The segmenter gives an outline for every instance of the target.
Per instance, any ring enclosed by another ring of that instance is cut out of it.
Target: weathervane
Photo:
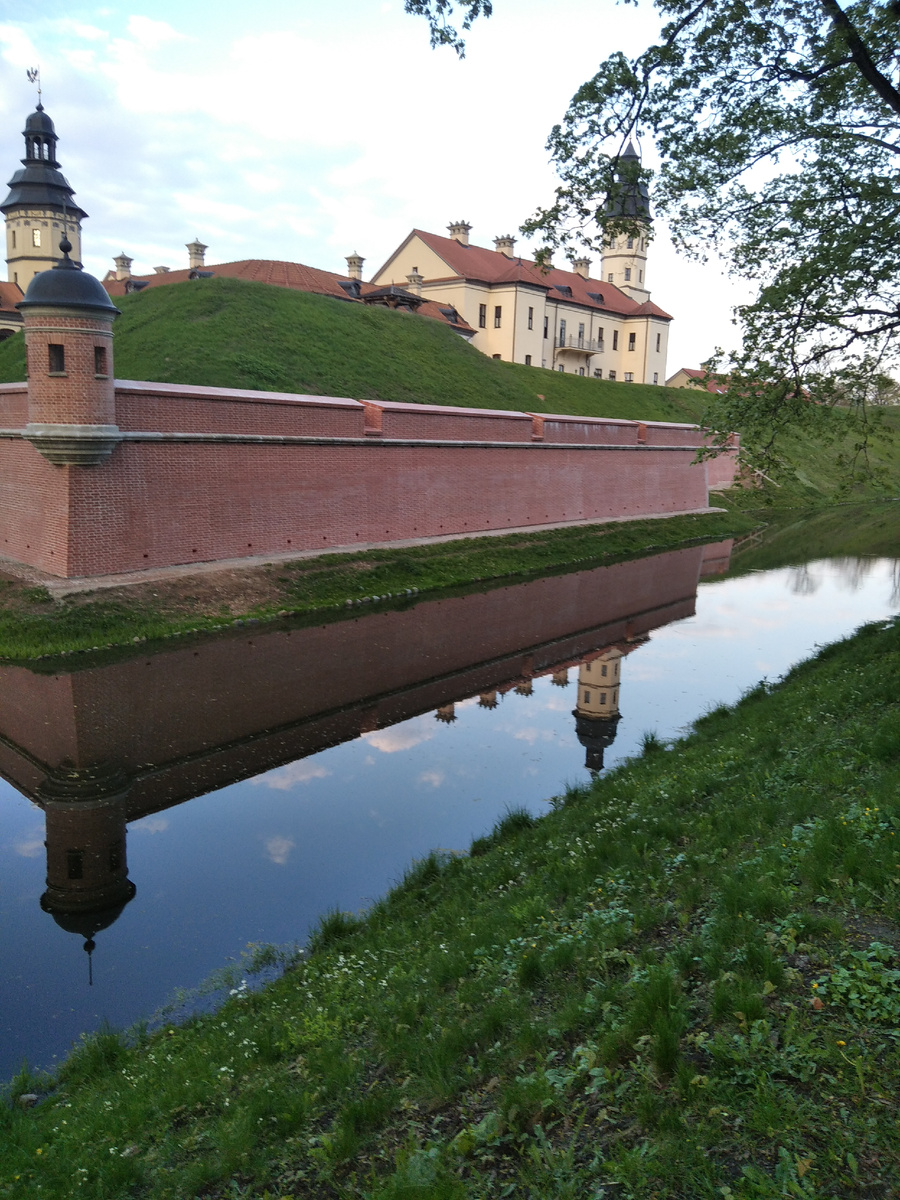
[[[41,107],[41,98],[42,92],[41,88],[40,67],[26,69],[29,82],[33,83],[37,83],[38,95],[38,106]]]

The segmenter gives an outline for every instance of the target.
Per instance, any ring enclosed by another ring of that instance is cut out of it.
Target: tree
[[[610,196],[642,179],[651,183],[655,212],[665,215],[677,247],[701,260],[711,250],[723,256],[734,273],[757,283],[756,298],[740,309],[744,347],[728,369],[731,386],[719,406],[719,427],[737,423],[765,446],[781,427],[816,415],[810,396],[826,404],[855,395],[860,416],[866,420],[866,381],[896,364],[900,341],[900,0],[653,0],[664,24],[659,41],[633,61],[615,53],[578,89],[562,122],[552,130],[548,144],[561,178],[554,202],[525,223],[522,231],[541,234],[549,247],[566,247],[578,240],[594,246],[624,227]],[[463,36],[449,23],[458,11],[465,30],[491,7],[480,0],[407,0],[407,8],[430,20],[433,40],[462,49]],[[629,139],[652,135],[662,165],[654,175],[638,166],[623,176],[621,157]]]

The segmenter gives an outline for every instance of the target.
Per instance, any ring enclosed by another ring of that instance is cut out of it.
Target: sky
[[[450,221],[470,221],[473,243],[490,246],[554,197],[555,176],[545,146],[551,127],[562,119],[573,92],[613,50],[635,55],[655,38],[659,24],[648,0],[636,7],[609,0],[567,0],[551,7],[540,0],[495,0],[494,16],[471,29],[463,61],[448,49],[430,50],[426,22],[403,13],[403,0],[259,0],[254,6],[235,0],[136,0],[129,4],[49,0],[27,7],[0,0],[0,165],[10,179],[25,151],[21,130],[38,97],[25,71],[40,66],[45,109],[55,122],[61,168],[89,216],[82,229],[85,268],[101,278],[122,250],[134,259],[134,273],[187,266],[186,244],[196,237],[208,245],[207,264],[257,257],[290,260],[346,274],[345,257],[356,251],[365,258],[364,277],[370,278],[414,227],[444,234]],[[742,283],[726,277],[719,263],[696,264],[678,256],[659,222],[646,273],[653,299],[673,316],[667,373],[698,364],[718,346],[733,347],[738,339],[730,310],[750,294]],[[534,249],[519,235],[518,254]],[[652,144],[641,148],[652,165]]]

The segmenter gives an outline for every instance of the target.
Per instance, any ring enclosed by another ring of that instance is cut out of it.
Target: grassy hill
[[[702,406],[695,394],[658,387],[602,381],[494,361],[484,356],[442,323],[408,314],[223,277],[152,289],[117,300],[122,313],[115,326],[115,370],[118,378],[435,404],[693,422]],[[17,335],[0,346],[0,382],[24,379],[24,345]]]
[[[706,398],[705,392],[599,380],[491,360],[442,323],[408,314],[239,280],[214,278],[135,293],[118,301],[122,314],[115,326],[115,367],[118,378],[383,400],[679,422],[702,422]],[[816,439],[806,430],[781,438],[786,465],[764,492],[732,497],[728,502],[757,507],[764,497],[781,507],[814,505],[840,497],[855,499],[900,495],[900,412],[887,410],[884,433],[870,446],[866,473],[854,472],[855,438],[844,411],[825,413]],[[0,344],[0,382],[22,380],[25,370],[23,339],[18,335]]]

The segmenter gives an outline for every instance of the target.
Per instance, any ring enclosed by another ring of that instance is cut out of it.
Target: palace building
[[[464,221],[449,224],[449,237],[414,229],[374,276],[372,283],[383,286],[400,284],[421,297],[452,305],[475,331],[472,344],[492,358],[592,377],[660,385],[665,379],[670,315],[651,301],[646,282],[650,218],[649,199],[643,184],[624,185],[609,209],[614,215],[636,219],[637,231],[613,237],[604,248],[599,279],[591,276],[589,258],[575,259],[570,270],[543,266],[515,254],[515,239],[509,235],[495,238],[493,250],[470,243],[471,225]],[[629,166],[639,158],[630,143],[621,159]]]

